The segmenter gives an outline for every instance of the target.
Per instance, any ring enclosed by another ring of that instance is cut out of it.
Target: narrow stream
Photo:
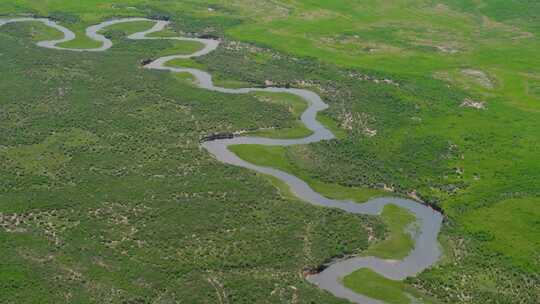
[[[211,75],[199,69],[166,67],[166,63],[171,60],[181,58],[186,59],[205,55],[215,50],[219,44],[218,40],[177,37],[148,37],[147,35],[163,30],[168,21],[159,21],[142,18],[130,18],[107,21],[87,28],[86,35],[92,39],[102,43],[102,47],[90,49],[77,49],[57,47],[58,44],[75,39],[75,33],[49,19],[35,18],[15,18],[11,19],[0,19],[0,27],[6,23],[36,21],[63,32],[64,38],[57,40],[37,42],[38,46],[52,49],[72,51],[104,51],[112,47],[113,43],[98,32],[111,25],[136,21],[151,21],[156,22],[151,29],[128,36],[132,40],[167,39],[201,42],[205,47],[191,55],[177,55],[161,57],[146,65],[145,68],[179,73],[184,72],[192,74],[196,79],[197,86],[203,89],[231,94],[246,94],[252,92],[283,92],[296,95],[307,101],[308,107],[301,117],[303,124],[314,133],[302,139],[276,139],[245,136],[205,142],[201,145],[218,160],[224,163],[245,168],[276,177],[287,184],[292,192],[300,199],[314,205],[340,209],[348,213],[378,215],[386,204],[393,204],[408,210],[416,216],[419,229],[414,235],[415,247],[404,260],[387,260],[375,257],[354,257],[334,262],[321,272],[307,277],[310,282],[338,297],[350,300],[355,303],[369,304],[382,302],[377,300],[358,294],[340,284],[343,277],[361,268],[368,268],[390,279],[399,280],[415,275],[437,262],[441,253],[437,238],[442,222],[442,215],[431,208],[417,202],[407,199],[387,197],[373,199],[363,204],[347,201],[329,199],[316,192],[306,183],[295,176],[273,168],[257,166],[241,159],[228,149],[230,145],[253,144],[271,146],[286,146],[307,144],[335,138],[334,134],[326,128],[316,119],[317,113],[329,107],[316,93],[303,89],[270,87],[266,88],[249,88],[231,89],[214,86]]]

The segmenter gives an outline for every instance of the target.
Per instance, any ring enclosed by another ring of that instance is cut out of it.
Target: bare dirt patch
[[[329,10],[322,9],[318,9],[316,10],[312,10],[301,13],[298,17],[305,20],[317,20],[329,18],[339,18],[340,14],[337,13]]]
[[[345,130],[352,131],[350,132],[359,131],[363,135],[368,137],[372,137],[377,135],[377,130],[370,128],[370,124],[374,123],[375,119],[366,113],[354,113],[347,111],[343,111],[340,116],[341,122],[340,127]]]
[[[494,88],[495,85],[488,75],[484,72],[479,70],[471,69],[463,69],[461,71],[463,75],[485,88]]]
[[[467,107],[481,110],[485,110],[486,108],[485,102],[481,101],[477,101],[467,98],[462,102],[463,103],[459,106],[463,107]]]

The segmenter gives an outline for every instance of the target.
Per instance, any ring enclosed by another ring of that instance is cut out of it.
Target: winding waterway
[[[391,197],[377,198],[361,204],[350,201],[329,199],[316,192],[305,182],[295,176],[273,168],[257,166],[241,159],[227,148],[231,145],[253,144],[271,146],[286,146],[307,144],[335,138],[333,133],[316,120],[317,113],[329,107],[315,92],[303,89],[270,87],[266,88],[246,88],[234,89],[218,87],[213,84],[212,75],[198,69],[167,67],[166,62],[180,58],[191,58],[205,55],[215,50],[219,44],[218,40],[177,37],[148,37],[149,34],[161,31],[169,22],[141,18],[129,18],[108,21],[86,28],[86,36],[103,44],[99,48],[85,49],[64,48],[57,46],[61,43],[73,40],[76,36],[72,31],[50,20],[41,18],[13,18],[11,19],[0,19],[0,26],[8,23],[33,21],[40,22],[63,33],[63,39],[37,42],[38,46],[51,49],[82,52],[87,51],[97,52],[108,50],[114,43],[98,32],[109,26],[121,23],[139,21],[152,21],[156,23],[148,30],[130,35],[128,38],[133,40],[168,39],[199,42],[205,47],[192,54],[161,57],[144,66],[149,69],[162,70],[178,73],[187,72],[194,76],[198,87],[208,90],[231,94],[244,94],[252,92],[283,92],[296,95],[307,101],[308,107],[301,117],[302,122],[313,132],[310,136],[298,139],[276,139],[246,136],[203,142],[202,146],[218,160],[224,163],[245,168],[276,177],[287,184],[292,192],[299,198],[314,205],[340,209],[348,213],[378,215],[386,204],[393,204],[408,210],[416,216],[418,228],[412,235],[415,241],[415,247],[404,260],[387,260],[375,257],[354,257],[333,262],[320,273],[307,276],[307,280],[338,297],[357,303],[367,304],[382,303],[377,300],[358,294],[343,286],[340,282],[343,277],[361,268],[368,268],[390,279],[401,280],[409,276],[414,276],[434,264],[439,258],[441,253],[437,238],[442,222],[442,215],[433,209],[412,200]]]

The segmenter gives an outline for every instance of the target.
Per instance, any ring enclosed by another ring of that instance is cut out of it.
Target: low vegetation
[[[411,303],[411,299],[404,292],[406,285],[401,282],[387,279],[368,269],[361,269],[346,277],[343,282],[345,286],[357,292],[368,296],[372,298],[384,301],[385,303],[394,304],[398,304]]]
[[[384,303],[395,304],[399,304],[414,303],[420,301],[423,303],[430,304],[441,303],[437,300],[420,294],[405,283],[388,279],[368,269],[363,268],[354,272],[343,280],[343,284],[352,290],[378,300],[384,301]]]
[[[411,235],[415,231],[413,223],[414,223],[416,219],[414,215],[402,208],[392,205],[386,205],[381,215],[383,223],[388,227],[388,231],[383,241],[373,245],[365,252],[366,255],[380,257],[380,258],[400,260],[406,257],[414,247],[414,241]]]
[[[376,218],[353,216],[334,210],[313,207],[291,197],[284,199],[270,183],[248,171],[221,165],[199,148],[199,138],[214,132],[269,128],[275,123],[286,125],[297,120],[286,106],[248,95],[233,96],[199,90],[171,74],[140,69],[140,61],[179,46],[170,42],[134,42],[123,39],[128,29],[113,28],[107,34],[115,39],[116,46],[108,52],[97,54],[54,51],[34,47],[32,37],[46,37],[42,23],[7,25],[1,29],[0,91],[4,92],[0,98],[0,243],[0,280],[1,302],[12,303],[111,303],[164,301],[215,302],[220,299],[237,303],[253,303],[264,298],[265,302],[279,303],[293,299],[304,302],[344,303],[306,282],[300,274],[325,262],[332,257],[360,253],[369,246],[368,235],[377,241],[385,229]]]
[[[234,303],[275,302],[341,302],[301,280],[298,273],[331,257],[347,253],[360,253],[368,247],[365,228],[372,225],[380,239],[384,228],[377,220],[297,204],[281,184],[278,192],[266,179],[246,171],[220,165],[198,148],[198,139],[210,133],[261,129],[265,136],[297,137],[302,134],[292,100],[285,97],[230,96],[193,89],[186,77],[138,69],[140,61],[173,51],[195,49],[196,45],[159,41],[124,41],[124,32],[108,32],[118,43],[107,54],[76,54],[35,48],[30,42],[55,34],[37,25],[8,25],[0,28],[0,105],[0,199],[2,251],[0,289],[8,302],[109,302],[183,299],[188,302],[227,300]],[[304,87],[319,92],[331,106],[320,118],[339,136],[335,141],[275,150],[244,146],[234,148],[242,157],[292,172],[329,197],[361,201],[393,191],[393,195],[414,195],[442,209],[447,217],[442,234],[446,256],[439,265],[403,282],[389,282],[366,272],[388,297],[410,286],[445,303],[540,303],[538,216],[540,78],[539,5],[533,1],[397,1],[383,2],[349,1],[273,1],[262,4],[242,0],[182,1],[162,3],[143,1],[50,1],[45,4],[27,0],[0,2],[0,14],[13,15],[29,14],[52,17],[80,33],[87,26],[113,17],[136,16],[174,20],[171,30],[193,36],[210,35],[223,38],[222,46],[214,53],[196,60],[181,60],[172,64],[199,67],[217,75],[218,84],[230,86],[263,85],[269,80],[276,86]],[[467,99],[482,104],[483,108],[461,106]],[[82,38],[71,43],[76,47],[90,43]]]
[[[361,203],[378,196],[382,196],[384,192],[380,190],[367,188],[356,188],[348,187],[336,184],[325,183],[304,174],[287,158],[287,149],[280,146],[241,145],[229,146],[229,149],[243,159],[251,163],[266,167],[276,168],[294,175],[305,181],[316,191],[331,199],[352,200]]]

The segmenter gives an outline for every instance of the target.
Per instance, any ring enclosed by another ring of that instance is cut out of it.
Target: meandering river
[[[358,294],[343,286],[340,282],[343,277],[361,268],[368,268],[390,279],[401,280],[409,276],[414,276],[437,262],[441,253],[437,238],[442,222],[442,215],[431,208],[411,200],[391,197],[377,198],[361,204],[350,201],[329,199],[314,191],[307,183],[293,175],[273,168],[257,166],[241,159],[227,148],[231,145],[253,144],[271,146],[286,146],[307,144],[335,138],[334,134],[320,123],[316,118],[318,113],[329,106],[314,92],[302,89],[269,87],[265,88],[246,88],[234,89],[218,87],[213,84],[212,75],[198,69],[169,67],[165,64],[173,59],[203,56],[213,51],[220,45],[218,40],[177,37],[151,37],[147,35],[163,30],[167,25],[168,21],[159,21],[142,18],[129,18],[108,21],[86,28],[86,36],[103,44],[99,48],[85,49],[63,48],[58,44],[75,39],[75,34],[70,30],[50,20],[41,18],[13,18],[11,19],[0,19],[0,25],[17,22],[40,22],[63,33],[63,39],[37,42],[37,46],[58,50],[84,52],[89,51],[96,52],[105,51],[113,46],[113,42],[98,32],[109,26],[121,23],[139,21],[151,21],[156,23],[148,30],[133,34],[127,37],[134,40],[168,39],[199,42],[205,47],[192,54],[161,57],[144,66],[148,69],[163,70],[178,73],[187,72],[195,77],[197,86],[203,89],[231,94],[246,94],[252,92],[283,92],[296,95],[307,101],[308,107],[300,118],[305,126],[313,132],[310,136],[298,139],[276,139],[246,136],[203,142],[202,146],[218,160],[223,163],[245,168],[276,177],[287,184],[297,197],[313,205],[340,209],[348,213],[378,215],[386,204],[393,204],[408,210],[416,216],[418,229],[413,235],[415,242],[415,247],[404,260],[387,260],[375,257],[354,257],[333,262],[320,273],[307,276],[307,280],[338,297],[357,303],[367,304],[382,303],[377,300]]]

